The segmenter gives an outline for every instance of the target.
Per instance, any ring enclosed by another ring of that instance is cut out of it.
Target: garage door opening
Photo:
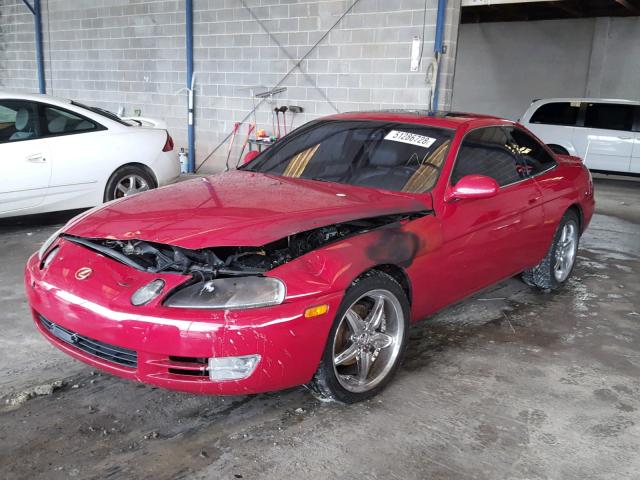
[[[562,97],[619,98],[637,101],[640,88],[640,39],[637,34],[640,23],[640,0],[591,0],[587,1],[555,0],[529,1],[463,0],[452,105],[455,110],[492,114],[518,120],[534,99]]]

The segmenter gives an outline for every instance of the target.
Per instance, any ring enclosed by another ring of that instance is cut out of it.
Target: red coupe
[[[379,392],[392,377],[406,348],[409,325],[490,285],[520,273],[527,284],[551,290],[568,280],[574,265],[578,243],[594,212],[594,197],[591,176],[579,158],[555,154],[521,125],[493,117],[456,113],[380,112],[333,115],[301,126],[236,171],[193,180],[118,200],[78,216],[53,235],[27,263],[25,278],[27,295],[38,330],[58,348],[78,359],[112,374],[171,389],[208,394],[245,394],[282,389],[304,384],[321,396],[345,402],[361,401]]]

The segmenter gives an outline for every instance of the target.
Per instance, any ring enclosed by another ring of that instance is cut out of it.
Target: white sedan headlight
[[[241,309],[261,307],[279,304],[283,302],[285,295],[285,285],[280,281],[272,277],[250,277],[224,278],[200,282],[181,289],[170,295],[165,302],[166,306],[178,308],[211,309]]]

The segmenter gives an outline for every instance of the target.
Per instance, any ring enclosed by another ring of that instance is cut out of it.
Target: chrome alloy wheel
[[[149,185],[145,179],[138,175],[132,174],[124,177],[115,186],[113,198],[120,198],[129,196],[144,191],[149,190]]]
[[[575,261],[577,253],[578,237],[578,230],[577,226],[574,222],[570,221],[563,226],[560,238],[556,247],[554,270],[554,275],[557,282],[561,283],[567,279],[571,271]]]
[[[348,308],[336,330],[333,342],[333,366],[336,377],[342,387],[351,392],[358,393],[370,390],[382,382],[393,367],[399,355],[405,327],[403,310],[399,301],[390,291],[380,289],[370,291],[360,297]]]

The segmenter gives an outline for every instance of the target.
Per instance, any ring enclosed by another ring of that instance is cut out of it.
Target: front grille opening
[[[71,345],[80,350],[91,355],[116,364],[131,368],[137,368],[137,353],[136,351],[98,341],[78,334],[52,322],[38,313],[38,317],[42,325],[48,332],[59,340]]]
[[[169,356],[170,360],[175,362],[192,363],[200,365],[207,365],[208,363],[208,359],[203,357],[189,357],[173,356]]]
[[[191,357],[169,356],[169,360],[173,362],[177,362],[185,364],[190,364],[189,368],[181,368],[178,365],[168,368],[169,373],[173,374],[190,376],[195,377],[209,377],[208,369],[202,367],[208,365],[208,359],[203,357]]]
[[[208,377],[209,373],[208,374],[208,370],[201,371],[195,370],[186,370],[175,368],[170,368],[169,367],[168,372],[172,374],[191,376],[198,377]]]

